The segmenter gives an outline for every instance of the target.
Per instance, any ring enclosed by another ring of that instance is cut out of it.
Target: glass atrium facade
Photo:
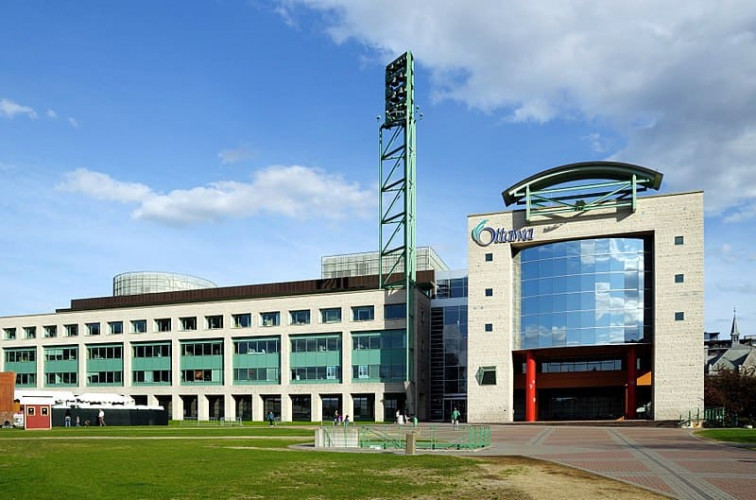
[[[643,238],[600,238],[552,243],[525,249],[520,252],[520,332],[516,339],[518,349],[524,349],[633,343],[645,341],[650,319],[644,306],[650,292],[646,278],[646,250]]]

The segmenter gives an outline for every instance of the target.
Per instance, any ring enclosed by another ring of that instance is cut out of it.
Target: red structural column
[[[526,351],[526,373],[525,414],[525,420],[529,422],[533,422],[537,420],[536,401],[536,363],[532,351]]]
[[[629,419],[633,419],[637,418],[636,410],[637,402],[636,394],[637,390],[637,372],[636,368],[637,364],[637,354],[635,346],[631,346],[627,353],[627,393],[625,418]]]

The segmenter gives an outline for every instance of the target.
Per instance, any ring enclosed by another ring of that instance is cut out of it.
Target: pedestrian
[[[345,429],[348,428],[349,422],[349,415],[346,415],[344,418],[344,425]]]
[[[451,420],[453,425],[455,429],[457,428],[459,423],[460,413],[457,408],[454,408],[452,413],[451,416]]]
[[[75,425],[76,427],[80,427],[81,423],[79,414],[78,416],[77,414],[75,421]]]
[[[106,426],[105,419],[105,414],[103,409],[101,407],[98,414],[99,425],[103,427]]]
[[[339,410],[336,410],[334,416],[333,424],[334,426],[338,425],[339,421],[340,421],[340,415],[338,411]]]
[[[72,418],[70,408],[67,408],[65,414],[64,421],[66,429],[71,427],[71,420]]]
[[[397,410],[396,415],[396,421],[398,425],[403,425],[404,423],[404,417],[401,411]]]
[[[269,426],[274,426],[275,420],[275,415],[272,410],[268,413],[268,414],[267,418],[269,422]]]

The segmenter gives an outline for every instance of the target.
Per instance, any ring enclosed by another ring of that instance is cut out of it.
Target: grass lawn
[[[696,435],[706,439],[729,442],[752,444],[756,445],[756,430],[752,429],[732,428],[727,428],[725,429],[709,429],[696,431]]]
[[[421,456],[411,457],[389,454],[358,454],[292,451],[284,447],[302,440],[283,437],[268,439],[257,437],[237,437],[226,434],[224,438],[177,439],[170,436],[146,439],[130,436],[118,437],[104,433],[64,437],[38,434],[36,438],[0,439],[0,487],[4,498],[198,498],[330,498],[412,498],[419,490],[435,498],[453,496],[454,492],[443,480],[449,476],[459,476],[476,467],[472,461],[447,457]]]

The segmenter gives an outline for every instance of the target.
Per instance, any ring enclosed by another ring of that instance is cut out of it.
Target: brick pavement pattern
[[[475,455],[519,455],[551,461],[619,480],[679,499],[723,499],[756,500],[756,451],[701,440],[685,429],[637,427],[607,427],[528,425],[492,425],[491,430],[492,446]]]

